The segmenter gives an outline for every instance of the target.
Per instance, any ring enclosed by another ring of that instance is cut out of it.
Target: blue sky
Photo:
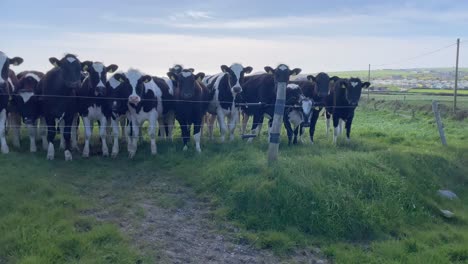
[[[468,37],[468,1],[400,0],[383,2],[366,0],[349,1],[339,0],[320,1],[302,0],[296,1],[254,0],[222,1],[153,1],[147,0],[125,1],[62,1],[0,0],[2,32],[6,35],[0,44],[0,49],[10,56],[22,56],[26,61],[19,69],[32,69],[47,70],[50,66],[47,59],[51,56],[60,56],[67,52],[77,53],[82,60],[97,60],[120,65],[123,70],[133,66],[149,73],[161,75],[174,63],[180,63],[208,73],[218,71],[221,64],[240,62],[260,70],[266,65],[286,63],[293,67],[301,67],[306,72],[365,69],[369,63],[387,68],[432,67],[449,67],[454,65],[454,47],[448,48],[433,55],[411,60],[401,60],[454,43],[457,37]],[[467,45],[462,44],[461,65],[467,65]]]

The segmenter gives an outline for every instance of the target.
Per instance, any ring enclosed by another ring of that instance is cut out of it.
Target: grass
[[[264,135],[251,146],[240,141],[224,144],[204,143],[202,156],[192,150],[183,154],[179,140],[174,144],[160,142],[157,157],[150,157],[148,145],[143,145],[134,160],[128,160],[124,152],[115,160],[94,157],[88,160],[80,159],[76,153],[72,164],[61,161],[46,162],[44,154],[13,153],[7,156],[0,156],[2,167],[0,182],[0,262],[27,263],[106,263],[132,263],[144,258],[143,253],[135,251],[114,225],[97,222],[82,212],[99,204],[98,198],[89,197],[90,193],[113,193],[125,197],[135,184],[144,184],[163,172],[173,175],[196,190],[199,195],[210,199],[217,209],[215,214],[217,221],[230,221],[241,227],[242,232],[239,239],[246,239],[258,247],[271,249],[285,255],[295,247],[319,246],[328,258],[338,263],[450,263],[468,261],[468,211],[466,207],[468,200],[468,169],[467,120],[457,121],[448,116],[444,121],[449,147],[441,147],[433,117],[419,109],[413,117],[405,107],[395,111],[392,103],[386,102],[375,111],[372,104],[362,105],[356,115],[351,143],[341,141],[335,147],[325,135],[324,121],[320,120],[317,128],[315,145],[304,144],[296,146],[281,145],[280,158],[276,166],[267,167],[266,156],[267,143]],[[436,196],[436,190],[447,187],[459,195],[460,200],[446,201]],[[179,207],[182,201],[154,196],[169,207]],[[132,208],[132,200],[125,204],[116,204],[110,210],[117,214],[125,208]],[[447,220],[440,215],[439,209],[447,209],[456,213],[455,219]],[[135,215],[143,217],[145,213],[142,208],[135,208]]]
[[[446,95],[453,96],[454,92],[453,90],[439,89],[411,89],[410,88],[409,93],[415,93],[434,94],[441,94]],[[458,90],[457,93],[459,95],[468,95],[468,90]]]

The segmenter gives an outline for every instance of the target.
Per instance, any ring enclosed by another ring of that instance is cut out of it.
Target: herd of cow
[[[55,67],[45,74],[37,71],[24,71],[17,75],[10,69],[10,65],[20,65],[24,60],[19,57],[10,58],[0,51],[0,140],[2,153],[9,153],[5,131],[11,131],[14,147],[20,147],[20,130],[22,122],[27,126],[30,139],[30,152],[37,152],[36,135],[41,135],[43,148],[47,151],[47,159],[52,160],[55,155],[54,140],[58,130],[61,135],[60,147],[64,150],[65,160],[72,160],[72,149],[78,149],[77,138],[80,116],[83,123],[85,140],[82,155],[89,158],[93,123],[98,121],[103,155],[108,157],[109,151],[107,144],[108,127],[112,128],[113,144],[111,154],[114,158],[119,152],[119,139],[121,134],[125,135],[129,156],[133,158],[136,153],[142,125],[148,120],[148,134],[151,141],[151,154],[157,154],[156,138],[172,139],[175,120],[179,122],[182,134],[184,150],[188,149],[192,124],[197,153],[201,151],[202,129],[205,123],[212,139],[215,121],[218,121],[222,142],[228,132],[231,140],[235,138],[235,131],[242,115],[242,134],[245,135],[248,118],[253,115],[252,133],[244,137],[250,141],[259,133],[265,116],[271,120],[275,112],[276,92],[279,83],[287,85],[284,117],[289,143],[296,144],[299,132],[301,137],[305,128],[309,127],[310,141],[314,141],[315,126],[321,111],[325,109],[328,133],[332,117],[334,129],[334,143],[342,128],[341,120],[345,122],[346,136],[349,140],[354,112],[363,90],[371,85],[356,78],[345,79],[321,73],[315,76],[309,75],[307,79],[284,82],[291,76],[298,75],[302,69],[291,69],[283,63],[276,68],[265,67],[265,73],[251,74],[254,69],[235,63],[230,66],[222,65],[220,74],[206,76],[202,72],[195,74],[193,69],[187,69],[179,65],[172,67],[164,78],[146,75],[135,69],[116,73],[118,65],[105,66],[102,62],[80,61],[75,55],[67,54],[61,59],[53,58],[48,59]],[[114,73],[108,80],[106,75]]]

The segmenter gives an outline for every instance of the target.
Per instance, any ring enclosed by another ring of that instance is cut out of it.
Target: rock
[[[455,214],[452,212],[447,210],[443,210],[441,209],[440,211],[444,217],[449,218],[453,218]]]
[[[456,194],[449,190],[438,190],[438,195],[444,198],[450,199],[451,200],[458,199],[458,196]]]

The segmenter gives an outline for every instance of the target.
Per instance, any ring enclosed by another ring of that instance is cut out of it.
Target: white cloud
[[[190,10],[181,13],[177,13],[170,16],[169,15],[169,19],[174,20],[186,19],[197,20],[211,19],[212,18],[209,12],[197,11]]]
[[[57,36],[47,36],[34,42],[34,49],[29,48],[31,44],[12,41],[6,44],[5,51],[16,56],[22,56],[26,62],[15,70],[33,69],[44,70],[51,69],[47,59],[52,56],[60,56],[65,52],[70,52],[78,54],[81,60],[97,60],[117,64],[124,70],[133,67],[154,75],[165,75],[169,67],[176,63],[181,63],[188,67],[193,67],[198,71],[203,71],[208,74],[219,72],[219,65],[237,62],[254,67],[254,71],[261,71],[265,65],[275,66],[279,63],[286,63],[293,67],[301,67],[305,73],[309,72],[366,69],[368,64],[381,64],[396,61],[400,58],[411,57],[449,44],[454,40],[445,38],[415,38],[339,37],[291,37],[278,39],[270,38],[259,39],[236,37],[206,37],[187,35],[161,34],[128,34],[106,33],[67,33]],[[399,68],[449,66],[454,65],[454,47],[429,56],[386,66],[384,68]],[[462,65],[468,61],[466,55],[462,54],[461,61]]]

